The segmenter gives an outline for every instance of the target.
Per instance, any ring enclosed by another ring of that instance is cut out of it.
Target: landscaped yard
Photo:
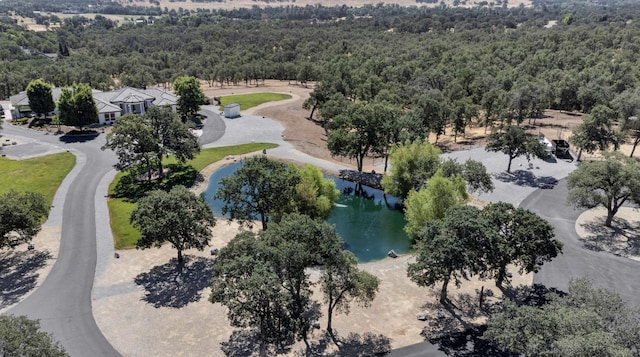
[[[11,160],[4,157],[0,157],[0,190],[0,194],[5,193],[12,189],[21,192],[37,192],[43,194],[48,205],[51,205],[54,196],[59,186],[67,175],[75,165],[76,160],[74,154],[67,152],[24,160]]]
[[[264,103],[283,100],[292,98],[287,94],[273,93],[265,92],[260,93],[254,93],[244,94],[230,95],[221,97],[221,109],[225,104],[236,103],[240,104],[240,110],[246,110]]]
[[[108,204],[110,215],[111,228],[114,236],[114,244],[116,249],[133,248],[140,237],[140,233],[133,227],[129,223],[130,216],[135,206],[135,197],[131,197],[126,194],[118,193],[117,188],[121,180],[128,175],[127,173],[119,172],[109,187],[109,196]],[[225,147],[204,149],[193,160],[187,161],[185,165],[195,172],[199,172],[207,166],[230,155],[239,155],[262,150],[275,148],[278,145],[269,143],[251,143],[247,144]],[[172,185],[181,183],[179,178],[169,176],[161,183],[157,186],[163,186],[167,189]],[[164,163],[165,166],[176,164],[175,157],[170,157]],[[184,171],[178,174],[185,173]]]

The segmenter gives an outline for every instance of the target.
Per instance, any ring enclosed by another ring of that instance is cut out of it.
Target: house
[[[240,105],[237,103],[232,103],[224,105],[224,116],[227,118],[233,118],[240,117]]]
[[[119,116],[127,114],[137,114],[144,115],[150,106],[170,106],[173,112],[176,112],[178,97],[173,93],[157,88],[143,89],[139,89],[128,87],[124,87],[117,90],[104,92],[97,90],[93,90],[93,94],[94,100],[98,109],[99,125],[111,125]],[[14,108],[13,116],[16,118],[24,117],[31,114],[28,98],[25,91],[10,97],[11,102]],[[61,88],[52,88],[52,97],[57,104],[60,96]]]

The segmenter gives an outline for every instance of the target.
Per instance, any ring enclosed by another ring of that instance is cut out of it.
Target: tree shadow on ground
[[[524,170],[517,170],[510,173],[505,172],[497,173],[493,174],[494,178],[500,181],[508,183],[513,183],[519,186],[542,188],[553,188],[557,183],[557,179],[553,178],[555,177],[547,176],[538,177],[530,171]]]
[[[536,284],[532,287],[522,285],[515,287],[507,287],[503,288],[504,297],[496,298],[492,289],[477,290],[475,294],[462,294],[450,299],[443,305],[437,299],[422,306],[426,313],[426,325],[420,334],[430,343],[438,345],[440,350],[448,355],[459,356],[517,356],[504,350],[481,338],[485,330],[486,320],[496,313],[503,311],[505,298],[520,304],[525,304],[533,306],[538,306],[548,302],[547,293],[557,291],[553,289],[548,289],[542,285]],[[482,293],[482,302],[479,298]]]
[[[504,352],[501,348],[482,338],[483,334],[487,326],[481,326],[477,328],[453,333],[442,337],[429,339],[430,343],[438,345],[440,350],[449,356],[494,356],[505,357],[518,356],[520,355],[505,351]]]
[[[257,329],[247,329],[245,330],[234,330],[229,338],[229,340],[225,342],[221,342],[221,348],[226,357],[248,357],[258,355],[260,344],[260,335]],[[272,345],[267,346],[267,353],[269,356],[288,353],[291,351],[290,345],[295,341],[290,341],[290,343],[277,348]]]
[[[38,270],[46,265],[47,260],[52,257],[49,251],[24,251],[8,250],[10,251],[0,252],[0,309],[14,304],[36,287],[37,281],[39,274]]]
[[[126,199],[131,202],[135,202],[146,195],[150,190],[158,189],[169,191],[174,187],[178,185],[182,185],[186,187],[190,187],[199,182],[204,181],[204,176],[196,170],[192,166],[176,164],[170,164],[165,167],[166,174],[160,181],[156,177],[152,177],[151,183],[145,178],[149,178],[141,168],[131,170],[125,175],[120,178],[113,191],[112,197]]]
[[[623,218],[614,217],[611,228],[604,225],[605,217],[598,217],[589,222],[581,224],[582,227],[590,236],[585,238],[579,238],[585,248],[595,251],[606,251],[616,255],[627,256],[636,256],[640,255],[640,224],[634,224]]]
[[[259,347],[259,334],[257,330],[234,330],[229,338],[229,340],[221,343],[221,348],[226,357],[248,357],[258,353]]]
[[[355,333],[350,333],[345,337],[341,337],[338,332],[334,328],[334,335],[338,342],[339,348],[333,343],[330,335],[325,332],[320,339],[313,341],[311,348],[311,356],[338,357],[353,357],[376,356],[383,356],[387,354],[391,351],[391,340],[387,337],[381,334],[377,334],[366,332],[361,334]],[[305,356],[304,351],[297,355]]]
[[[90,141],[95,140],[100,134],[99,132],[92,130],[87,130],[83,131],[73,131],[60,136],[59,139],[61,142],[68,143],[78,143]]]
[[[202,291],[209,286],[214,262],[210,259],[186,255],[182,266],[178,264],[177,259],[173,258],[169,262],[162,265],[156,266],[146,273],[142,273],[135,277],[134,282],[145,289],[145,295],[142,300],[152,305],[157,308],[164,307],[180,308],[185,306],[189,303],[199,301],[202,296]]]
[[[507,298],[518,306],[524,305],[534,307],[542,307],[550,302],[549,295],[552,293],[562,297],[566,295],[566,292],[553,288],[549,288],[541,284],[533,284],[532,286],[522,285],[515,287],[506,287],[504,293]]]

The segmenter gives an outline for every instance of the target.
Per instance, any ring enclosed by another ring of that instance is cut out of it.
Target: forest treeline
[[[208,81],[210,85],[255,83],[265,79],[294,80],[304,83],[329,78],[348,96],[375,99],[380,93],[406,107],[411,106],[418,94],[431,93],[433,98],[443,97],[451,101],[463,100],[485,108],[498,96],[521,109],[518,115],[534,114],[547,107],[588,112],[598,104],[609,105],[616,97],[634,92],[640,78],[638,60],[640,28],[640,3],[619,1],[614,5],[536,1],[536,5],[528,8],[410,8],[383,4],[358,8],[316,6],[259,8],[160,15],[150,25],[117,24],[101,15],[91,20],[82,17],[63,19],[61,26],[45,32],[28,31],[9,16],[0,15],[0,97],[4,98],[23,90],[31,80],[39,77],[59,87],[77,82],[88,83],[95,88],[106,90],[118,83],[138,87],[171,82],[180,75],[194,76]],[[43,53],[58,53],[58,58],[45,57]]]

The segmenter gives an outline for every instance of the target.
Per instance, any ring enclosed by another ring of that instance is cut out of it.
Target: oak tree
[[[183,250],[194,248],[202,250],[207,246],[212,235],[211,228],[215,226],[216,221],[210,208],[204,200],[185,187],[177,185],[168,192],[160,190],[151,191],[146,196],[139,200],[131,214],[130,221],[133,226],[140,231],[141,236],[135,247],[144,249],[152,246],[161,247],[165,242],[169,242],[178,252],[178,264],[182,264],[183,260],[182,254]]]
[[[607,215],[604,226],[611,227],[613,219],[621,206],[628,202],[640,203],[640,163],[619,153],[604,153],[604,160],[600,161],[586,162],[580,165],[578,169],[569,174],[566,182],[569,189],[568,202],[576,207],[587,208],[593,208],[601,206],[607,209]]]

